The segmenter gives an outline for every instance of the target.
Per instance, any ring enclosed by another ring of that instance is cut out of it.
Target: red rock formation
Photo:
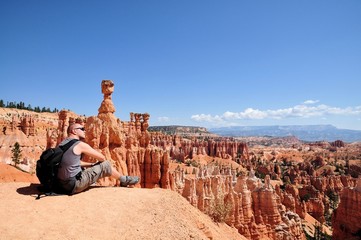
[[[21,118],[21,120],[20,127],[22,131],[23,131],[25,135],[30,136],[34,136],[35,134],[35,124],[34,117],[31,115],[26,115]]]
[[[26,171],[32,173],[35,171],[35,163],[38,158],[47,145],[47,131],[51,129],[56,129],[58,118],[57,113],[38,113],[26,110],[6,108],[0,108],[0,127],[2,130],[0,137],[0,162],[9,164],[12,163],[12,154],[11,149],[17,141],[20,145],[22,153],[22,158],[20,164],[17,166]]]
[[[206,167],[199,172],[197,178],[193,179],[185,178],[185,182],[182,194],[191,204],[213,217],[215,203],[220,208],[219,204],[226,206],[230,210],[225,217],[225,220],[228,225],[236,227],[241,234],[250,239],[305,239],[302,229],[300,217],[296,214],[289,211],[284,211],[285,207],[281,204],[280,199],[273,189],[267,176],[265,184],[260,183],[258,179],[253,175],[249,177],[238,177],[233,184],[233,177],[225,171],[216,168],[210,169]],[[249,186],[255,190],[250,191]],[[220,174],[220,172],[226,173],[226,175]]]
[[[138,113],[130,113],[130,122],[123,122],[114,115],[115,109],[111,97],[114,90],[114,83],[110,80],[102,80],[102,91],[104,98],[99,109],[98,116],[89,117],[86,121],[86,141],[94,148],[102,152],[116,167],[123,175],[135,175],[141,177],[141,186],[149,188],[159,187],[170,188],[169,171],[168,173],[169,163],[169,155],[161,149],[149,146],[150,140],[150,136],[147,130],[150,115],[147,113],[142,114]],[[106,179],[99,182],[103,185],[113,185],[117,182]]]
[[[341,140],[337,140],[333,142],[331,142],[331,146],[340,148],[341,147],[345,147],[345,145],[343,141]]]
[[[340,203],[338,207],[334,212],[332,219],[333,234],[332,239],[342,239],[355,240],[361,238],[361,189],[361,178],[359,178],[357,184],[356,188],[349,187],[344,189],[341,194],[340,199]]]
[[[231,159],[240,161],[244,161],[249,158],[248,149],[247,145],[243,142],[235,141],[230,141],[226,139],[220,138],[212,138],[207,141],[194,138],[191,140],[183,138],[179,136],[174,136],[174,137],[162,135],[156,132],[152,132],[150,135],[151,140],[150,142],[151,144],[162,148],[170,152],[170,157],[179,161],[184,162],[187,158],[191,159],[198,155],[223,158],[224,159]]]
[[[324,168],[324,172],[318,170],[342,157],[342,149],[337,149],[337,156],[327,155],[323,152],[316,154],[317,148],[328,149],[324,143],[305,148],[292,149],[285,153],[278,149],[255,151],[250,152],[246,143],[234,139],[194,137],[190,139],[174,135],[165,135],[158,132],[148,132],[148,122],[150,117],[149,113],[130,113],[130,121],[122,121],[114,116],[115,108],[111,100],[111,96],[114,90],[114,84],[109,80],[104,80],[102,84],[103,100],[99,109],[99,114],[85,119],[67,111],[61,111],[55,125],[51,125],[34,116],[34,133],[43,132],[47,137],[47,143],[31,142],[26,146],[42,146],[34,152],[39,156],[45,145],[53,146],[67,136],[67,127],[73,122],[83,122],[86,128],[86,141],[92,146],[103,153],[116,167],[123,174],[141,176],[140,186],[151,188],[159,187],[168,188],[181,194],[194,206],[212,216],[215,205],[224,204],[224,221],[231,226],[237,228],[238,232],[250,239],[305,239],[299,218],[305,218],[307,211],[321,222],[325,221],[323,214],[330,211],[330,202],[325,193],[330,192],[339,193],[346,187],[355,187],[355,180],[350,176],[344,176],[334,173],[334,168]],[[1,124],[6,123],[6,134],[14,133],[13,139],[22,139],[23,144],[32,140],[29,121],[23,124],[28,136],[21,131],[21,114],[11,115],[11,121],[0,121]],[[188,162],[195,159],[208,159],[198,163],[200,168],[189,167],[183,168],[186,164],[180,164],[176,169],[173,160]],[[107,178],[98,184],[104,185],[113,185],[117,183]],[[266,177],[264,183],[257,177],[253,169],[260,175],[271,175]],[[271,184],[271,180],[279,180],[277,184]],[[287,183],[283,191],[282,180]],[[7,134],[5,139],[11,139]],[[245,176],[248,168],[249,175]],[[233,163],[237,166],[232,168]],[[54,131],[57,124],[58,128]]]

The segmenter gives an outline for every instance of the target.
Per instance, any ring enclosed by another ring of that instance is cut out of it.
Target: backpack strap
[[[76,142],[80,140],[76,139],[72,139],[72,140],[65,144],[61,146],[59,146],[63,151],[64,153]]]
[[[42,192],[40,193],[39,193],[35,199],[35,200],[39,200],[40,199],[42,195],[49,196],[59,196],[64,194],[58,194],[54,192]]]

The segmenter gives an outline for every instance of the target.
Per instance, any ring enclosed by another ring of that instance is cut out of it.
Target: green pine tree
[[[14,162],[15,166],[16,167],[20,162],[20,160],[22,156],[21,151],[22,153],[21,147],[20,149],[20,144],[17,142],[16,142],[13,147],[12,150],[11,149],[13,155],[12,156],[12,161]]]

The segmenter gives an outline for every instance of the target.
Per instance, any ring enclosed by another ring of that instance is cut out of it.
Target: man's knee
[[[111,176],[112,174],[112,166],[110,162],[111,161],[106,160],[104,161],[100,164],[101,166],[102,173],[102,177],[104,177]]]

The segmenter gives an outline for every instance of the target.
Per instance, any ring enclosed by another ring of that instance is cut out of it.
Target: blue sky
[[[103,97],[100,86],[103,79],[112,79],[115,84],[113,99],[116,109],[115,115],[122,120],[129,121],[129,112],[150,113],[150,125],[185,125],[211,127],[239,125],[244,126],[314,124],[331,124],[340,128],[361,130],[361,0],[338,1],[328,0],[316,0],[295,1],[291,0],[217,1],[134,0],[130,1],[63,1],[1,0],[0,5],[0,78],[1,82],[0,99],[7,101],[24,102],[33,106],[67,109],[88,116],[96,115]]]

